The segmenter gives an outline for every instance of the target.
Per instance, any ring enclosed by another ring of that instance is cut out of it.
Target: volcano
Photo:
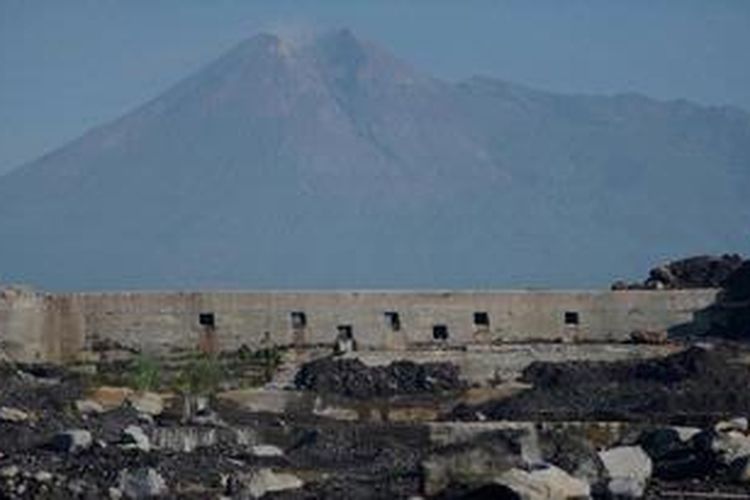
[[[750,114],[737,108],[702,106],[682,100],[659,101],[635,94],[603,96],[554,94],[486,77],[448,83],[417,70],[376,45],[341,29],[297,45],[268,34],[250,38],[143,106],[0,178],[0,279],[56,289],[193,288],[433,288],[584,287],[605,285],[615,276],[635,275],[662,258],[697,253],[744,252],[750,248]]]

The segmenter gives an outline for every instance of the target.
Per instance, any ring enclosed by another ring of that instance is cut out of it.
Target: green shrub
[[[220,362],[216,357],[208,355],[202,355],[190,361],[181,371],[176,380],[176,388],[180,393],[201,396],[205,396],[210,395],[217,391],[224,377],[224,374]]]
[[[146,355],[140,354],[133,362],[131,366],[130,381],[130,385],[138,391],[151,391],[155,390],[159,387],[161,379],[161,368],[157,360]]]

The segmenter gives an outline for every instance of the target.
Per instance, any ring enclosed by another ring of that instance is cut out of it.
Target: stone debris
[[[37,482],[41,482],[44,483],[52,481],[54,476],[50,472],[44,471],[39,471],[34,474],[34,478]]]
[[[127,399],[131,406],[140,413],[152,416],[159,416],[164,410],[164,402],[162,397],[158,394],[151,392],[139,392],[130,394]]]
[[[716,415],[750,415],[750,366],[736,361],[738,354],[734,348],[727,346],[710,349],[694,346],[662,358],[608,362],[589,361],[549,362],[535,362],[524,369],[520,380],[533,385],[530,389],[507,398],[492,400],[475,405],[457,405],[447,418],[462,420],[477,420],[477,414],[481,413],[489,420],[618,420],[622,421],[659,420],[665,421],[676,414],[705,420]]]
[[[552,465],[546,464],[534,468],[529,471],[517,468],[511,469],[503,473],[495,479],[496,483],[506,486],[519,496],[520,500],[568,500],[589,498],[591,494],[590,485],[584,481],[573,477],[561,469]]]
[[[285,472],[276,472],[269,468],[261,468],[249,472],[237,474],[230,479],[229,486],[230,494],[240,496],[247,495],[251,498],[261,498],[267,494],[271,493],[298,489],[303,487],[304,483],[300,478],[293,474]]]
[[[96,401],[89,399],[84,399],[82,400],[77,400],[75,403],[76,410],[83,415],[87,415],[98,414],[104,413],[104,407]]]
[[[489,411],[486,422],[419,422],[413,413],[392,421],[392,403],[406,400],[428,404],[455,405],[455,394],[399,393],[394,398],[350,401],[361,417],[344,422],[315,415],[316,408],[336,408],[337,394],[302,394],[280,414],[252,410],[217,396],[195,404],[196,415],[214,414],[222,425],[196,425],[182,420],[180,400],[164,399],[165,407],[156,417],[138,411],[126,401],[106,411],[88,413],[76,402],[93,401],[91,387],[76,376],[55,375],[61,382],[52,386],[12,376],[0,390],[0,407],[21,409],[34,417],[25,422],[0,421],[0,498],[143,498],[154,495],[182,498],[344,498],[351,499],[424,497],[433,500],[469,498],[662,498],[665,491],[750,496],[750,439],[742,391],[744,365],[734,361],[742,349],[732,345],[733,351],[719,348],[690,350],[666,358],[625,362],[540,364],[524,374],[540,386],[525,391],[546,390],[545,396],[507,422],[491,421],[500,414]],[[602,404],[601,385],[639,406],[641,413],[629,413],[631,420],[605,421],[557,421],[558,412],[589,398],[589,405]],[[411,366],[390,380],[404,380],[402,387],[415,387],[418,370]],[[667,399],[666,407],[655,404],[649,391]],[[702,413],[684,413],[690,403]],[[381,415],[377,421],[366,420],[373,411]],[[669,398],[687,398],[679,405],[673,405]],[[734,388],[733,394],[724,394],[716,388]],[[450,412],[440,411],[441,420],[450,420]],[[382,382],[370,381],[368,392]]]
[[[736,431],[744,433],[748,432],[748,419],[745,417],[737,417],[732,419],[720,421],[714,426],[714,430],[718,433],[733,431]]]
[[[17,476],[20,472],[20,468],[15,465],[10,465],[0,468],[0,478],[11,479]]]
[[[134,425],[129,425],[123,432],[122,446],[126,449],[137,449],[146,452],[151,451],[151,445],[149,437],[146,434],[141,427]]]
[[[640,446],[622,446],[600,452],[599,456],[609,476],[608,488],[611,494],[622,497],[633,498],[638,498],[642,497],[653,470],[652,461]]]
[[[450,363],[426,363],[420,364],[409,361],[398,361],[385,366],[368,366],[358,359],[321,358],[302,365],[295,378],[295,386],[299,389],[325,394],[335,394],[360,399],[411,394],[425,394],[461,390],[466,385],[460,380],[458,367]]]
[[[422,468],[424,479],[424,491],[428,496],[439,492],[454,482],[477,486],[490,482],[492,478],[499,477],[504,473],[514,468],[521,468],[526,464],[522,456],[522,447],[520,441],[523,432],[512,432],[498,431],[479,436],[471,442],[447,446],[437,450],[428,457],[422,464]]]
[[[10,407],[0,407],[0,421],[16,423],[22,423],[28,421],[30,417],[29,413],[19,409]]]
[[[126,498],[135,499],[141,499],[166,495],[169,491],[166,483],[163,477],[154,469],[150,468],[139,468],[134,470],[126,469],[119,472],[118,479],[118,484],[117,488]]]
[[[716,454],[718,458],[723,464],[728,465],[738,459],[750,456],[750,437],[740,431],[730,430],[725,432],[717,433],[714,437],[711,443],[711,450]]]
[[[101,386],[93,391],[89,396],[89,399],[100,405],[105,411],[115,409],[123,405],[134,392],[132,389],[125,387]]]
[[[53,450],[65,453],[73,454],[81,452],[90,448],[93,442],[91,433],[87,430],[81,429],[75,429],[59,433],[53,437],[50,446]]]
[[[284,455],[283,450],[276,446],[272,445],[255,445],[250,448],[251,454],[257,457],[283,457]]]

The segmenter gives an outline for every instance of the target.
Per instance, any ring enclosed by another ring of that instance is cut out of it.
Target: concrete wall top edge
[[[121,296],[136,295],[153,296],[176,295],[180,296],[203,295],[261,295],[274,296],[297,295],[310,296],[330,295],[354,296],[361,295],[369,296],[388,295],[404,296],[415,295],[423,296],[502,295],[628,295],[670,295],[712,293],[720,292],[720,288],[693,288],[691,289],[645,290],[572,289],[415,289],[409,290],[403,289],[338,289],[264,290],[260,289],[202,290],[139,290],[105,291],[53,292],[41,294],[55,296]]]

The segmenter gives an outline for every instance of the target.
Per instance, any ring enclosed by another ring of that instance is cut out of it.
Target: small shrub
[[[130,378],[130,385],[138,391],[151,391],[158,388],[161,380],[161,368],[158,361],[151,357],[144,355],[139,355],[132,364]]]
[[[223,371],[220,363],[217,358],[207,355],[201,355],[188,363],[178,376],[176,380],[177,390],[182,393],[197,396],[205,396],[210,395],[217,391],[220,384],[224,377]]]

